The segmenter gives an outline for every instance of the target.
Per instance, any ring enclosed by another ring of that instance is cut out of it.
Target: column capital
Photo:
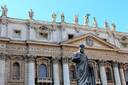
[[[30,55],[28,57],[27,55],[28,62],[34,62],[36,57],[37,56]]]
[[[53,58],[52,60],[54,64],[58,63],[60,59],[57,57]]]
[[[124,69],[125,67],[123,63],[121,63],[120,62],[119,67]]]
[[[64,63],[68,63],[69,62],[69,58],[65,57],[63,58],[62,59],[63,64]]]
[[[8,55],[6,54],[0,53],[0,60],[7,60],[8,59]]]
[[[105,65],[105,61],[104,60],[100,60],[98,61],[100,65]]]

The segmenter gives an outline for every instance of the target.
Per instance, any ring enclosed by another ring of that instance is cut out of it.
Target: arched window
[[[13,63],[13,79],[15,80],[19,80],[20,78],[20,67],[19,63],[15,62],[17,63]]]
[[[41,80],[46,78],[47,76],[47,68],[45,64],[41,64],[39,67],[39,79]]]
[[[111,69],[107,67],[106,70],[106,72],[107,80],[110,81],[112,80],[112,76]]]
[[[76,75],[75,66],[71,65],[73,66],[70,66],[70,78],[71,80],[76,79]]]

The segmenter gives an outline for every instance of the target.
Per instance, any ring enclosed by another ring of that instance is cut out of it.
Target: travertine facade
[[[78,45],[83,44],[86,46],[85,51],[93,66],[97,85],[126,85],[126,81],[128,84],[128,33],[118,32],[114,29],[116,28],[114,24],[112,24],[112,28],[108,26],[107,21],[104,28],[99,28],[96,19],[94,21],[93,26],[88,26],[88,20],[85,20],[84,25],[78,25],[78,18],[76,15],[74,20],[74,24],[70,23],[66,23],[64,20],[64,14],[61,15],[61,22],[56,22],[56,16],[55,12],[52,16],[53,20],[50,22],[35,20],[33,18],[33,12],[32,9],[29,13],[30,18],[25,20],[7,17],[4,13],[0,18],[0,85],[77,85],[76,82],[75,64],[71,60],[73,53],[79,50]],[[89,19],[87,15],[85,19]]]

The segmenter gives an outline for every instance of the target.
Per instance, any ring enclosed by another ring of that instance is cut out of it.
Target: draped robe
[[[95,80],[93,69],[91,65],[91,63],[90,65],[87,57],[84,53],[79,52],[75,54],[72,60],[72,61],[76,63],[76,70],[77,76],[76,74],[77,78],[77,85],[96,85]]]

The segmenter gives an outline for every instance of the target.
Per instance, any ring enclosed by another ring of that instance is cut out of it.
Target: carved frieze
[[[27,50],[26,51],[26,46],[24,45],[18,45],[14,44],[10,44],[7,46],[7,50],[8,54],[13,55],[11,54],[18,55],[22,55],[26,54]]]
[[[59,47],[45,46],[30,46],[29,50],[29,54],[33,55],[44,56],[60,56],[60,48]]]

